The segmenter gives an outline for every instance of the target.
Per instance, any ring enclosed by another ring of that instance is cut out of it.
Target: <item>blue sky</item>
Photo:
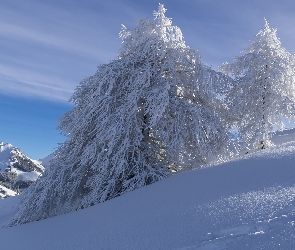
[[[64,139],[56,129],[58,118],[72,107],[68,100],[76,87],[83,78],[94,74],[98,65],[108,62],[116,57],[122,43],[118,35],[122,23],[129,28],[133,28],[139,19],[148,18],[153,19],[152,12],[157,9],[159,0],[110,0],[106,1],[94,0],[53,0],[49,1],[31,0],[2,0],[0,6],[0,141],[9,142],[20,148],[30,157],[36,159],[43,158],[54,150]],[[294,10],[295,4],[294,0],[250,0],[246,1],[228,0],[167,0],[162,2],[167,9],[166,16],[172,18],[173,24],[177,26],[182,30],[186,44],[202,53],[204,63],[214,68],[226,61],[230,61],[246,47],[248,43],[264,25],[264,17],[270,22],[270,26],[278,29],[278,35],[281,39],[282,45],[291,53],[295,54],[295,33],[293,27],[295,20]]]

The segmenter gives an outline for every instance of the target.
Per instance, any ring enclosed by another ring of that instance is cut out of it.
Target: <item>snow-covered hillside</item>
[[[291,142],[260,151],[230,162],[198,170],[181,173],[159,182],[139,189],[95,206],[82,210],[44,220],[10,228],[0,228],[0,248],[14,250],[21,249],[88,249],[175,249],[190,250],[194,249],[213,250],[230,249],[235,250],[268,249],[295,249],[295,142]],[[12,215],[11,208],[19,197],[13,197],[0,201],[0,223],[5,224]]]
[[[18,148],[8,143],[0,142],[0,199],[5,197],[12,196],[16,195],[18,192],[27,187],[38,178],[38,176],[44,172],[44,167],[36,161],[29,158]]]
[[[39,162],[42,166],[46,168],[49,167],[50,162],[54,157],[54,153],[52,153],[47,156],[39,160]]]
[[[276,132],[276,133],[272,138],[272,142],[276,145],[277,145],[288,142],[293,141],[295,141],[295,128],[290,128],[292,129],[288,129],[281,131]]]

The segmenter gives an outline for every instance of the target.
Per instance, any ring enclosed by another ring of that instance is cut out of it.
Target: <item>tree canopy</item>
[[[251,145],[255,148],[265,148],[271,145],[270,137],[273,132],[284,127],[283,119],[294,119],[295,115],[295,61],[294,56],[281,46],[281,42],[277,37],[275,29],[270,28],[267,20],[265,25],[252,40],[247,48],[243,51],[243,55],[234,58],[233,63],[229,64],[227,63],[221,66],[220,70],[225,73],[231,74],[235,79],[235,85],[227,97],[227,102],[232,113],[236,118],[236,126],[239,132],[239,137],[249,145]]]
[[[172,171],[195,167],[219,159],[228,148],[229,136],[224,117],[226,109],[221,100],[216,97],[216,92],[227,86],[228,77],[202,64],[199,52],[186,46],[180,29],[172,25],[172,21],[164,15],[166,10],[160,3],[158,11],[154,12],[155,20],[140,20],[135,28],[131,30],[123,26],[120,36],[123,42],[118,58],[106,64],[99,66],[95,74],[83,80],[77,88],[71,99],[75,107],[60,118],[59,128],[68,140],[57,149],[55,159],[43,177],[38,180],[22,197],[20,209],[12,224],[24,223],[87,207],[160,180],[170,175]]]

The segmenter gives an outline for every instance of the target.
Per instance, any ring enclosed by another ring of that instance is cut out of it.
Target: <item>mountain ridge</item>
[[[15,195],[21,193],[23,189],[27,188],[31,184],[44,172],[45,168],[37,161],[32,159],[27,156],[18,148],[9,143],[5,143],[0,140],[0,199]]]

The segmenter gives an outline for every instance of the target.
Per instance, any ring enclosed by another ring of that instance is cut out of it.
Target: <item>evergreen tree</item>
[[[256,148],[265,148],[271,145],[271,135],[277,128],[284,129],[283,119],[293,119],[295,115],[295,93],[294,70],[295,63],[294,56],[281,46],[281,43],[276,34],[276,30],[270,28],[268,22],[266,21],[264,28],[259,31],[250,44],[242,56],[235,57],[232,64],[225,64],[220,67],[221,71],[228,74],[230,73],[235,79],[235,85],[227,97],[227,100],[232,114],[237,118],[236,123],[240,138],[248,144]]]
[[[179,28],[172,25],[172,21],[165,16],[165,8],[160,3],[158,11],[154,13],[155,21],[141,20],[134,30],[128,30],[124,25],[120,34],[124,43],[117,59],[99,67],[96,74],[83,80],[77,88],[71,99],[75,107],[61,118],[59,128],[67,138],[66,142],[57,149],[55,159],[43,177],[23,195],[19,207],[19,211],[11,225],[37,220],[87,207],[160,180],[169,176],[172,170],[196,167],[214,160],[226,150],[229,138],[227,131],[218,115],[224,109],[221,101],[217,99],[215,93],[221,85],[227,82],[223,74],[215,72],[201,63],[199,53],[186,46]]]

